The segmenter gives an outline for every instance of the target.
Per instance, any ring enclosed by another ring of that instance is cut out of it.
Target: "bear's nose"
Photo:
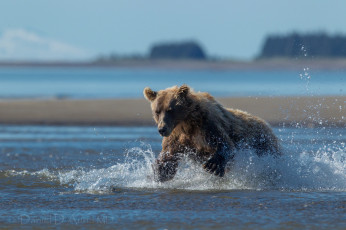
[[[165,127],[161,127],[163,128],[159,128],[158,131],[160,134],[160,135],[164,136],[165,132],[166,134],[167,128]]]

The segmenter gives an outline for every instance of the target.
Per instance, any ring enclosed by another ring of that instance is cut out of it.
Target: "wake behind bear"
[[[225,108],[214,99],[209,93],[201,92],[194,92],[187,84],[180,87],[175,86],[159,91],[154,91],[147,87],[143,92],[146,99],[151,102],[151,107],[154,119],[158,126],[158,131],[163,137],[162,146],[162,150],[153,166],[156,181],[163,182],[173,179],[177,171],[178,165],[183,156],[187,155],[196,161],[201,163],[206,171],[221,177],[225,175],[225,167],[228,161],[232,160],[237,149],[252,148],[259,156],[266,154],[280,155],[278,140],[271,129],[265,121],[259,118],[241,110]]]

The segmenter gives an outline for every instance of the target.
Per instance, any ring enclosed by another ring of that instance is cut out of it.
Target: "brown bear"
[[[176,86],[158,91],[154,91],[147,87],[143,92],[146,99],[151,102],[151,106],[154,119],[158,126],[158,131],[163,137],[162,146],[162,150],[153,166],[155,178],[158,181],[163,182],[172,179],[176,173],[179,162],[182,156],[186,155],[203,164],[204,169],[211,173],[221,177],[224,176],[226,163],[234,158],[235,150],[241,148],[253,148],[259,156],[267,153],[276,155],[280,155],[278,140],[266,122],[259,118],[241,110],[225,108],[214,99],[209,93],[201,92],[195,92],[185,84],[180,87]]]

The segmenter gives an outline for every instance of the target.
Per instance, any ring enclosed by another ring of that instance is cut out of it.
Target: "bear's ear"
[[[178,97],[183,98],[185,98],[189,92],[190,90],[189,86],[188,86],[185,84],[183,84],[178,90]]]
[[[156,99],[157,94],[158,93],[152,90],[148,87],[146,87],[143,92],[144,96],[147,100],[151,102],[152,101]]]

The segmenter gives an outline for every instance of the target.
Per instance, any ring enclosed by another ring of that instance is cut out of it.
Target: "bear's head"
[[[162,90],[158,91],[154,91],[149,88],[145,88],[143,92],[144,96],[147,100],[151,102],[151,106],[154,119],[158,126],[158,131],[161,135],[166,137],[170,135],[176,126],[187,117],[188,114],[191,109],[191,101],[189,97],[190,92],[190,88],[186,85],[182,85],[180,88],[176,86]]]

